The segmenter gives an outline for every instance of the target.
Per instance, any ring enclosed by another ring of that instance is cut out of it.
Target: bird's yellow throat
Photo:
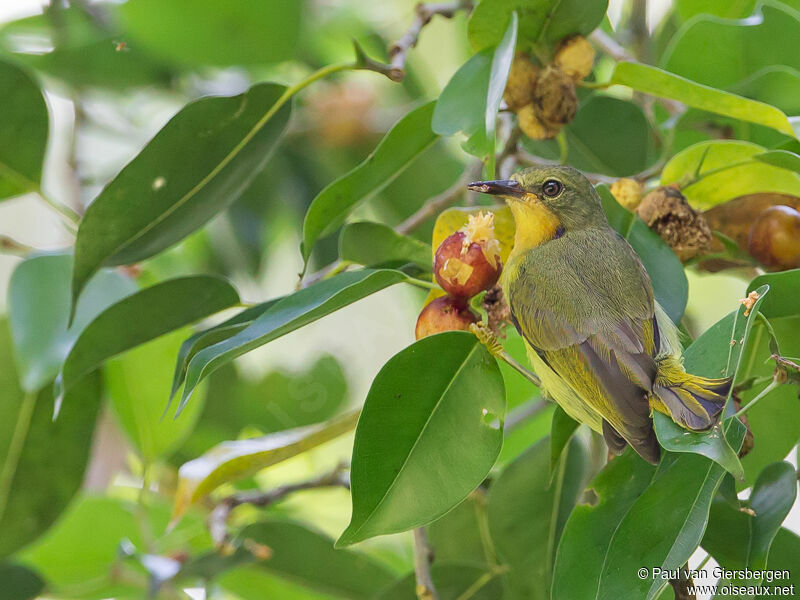
[[[515,220],[515,240],[511,256],[515,256],[540,245],[556,237],[558,229],[562,226],[559,218],[551,211],[533,194],[528,194],[519,200],[515,199],[507,200]]]

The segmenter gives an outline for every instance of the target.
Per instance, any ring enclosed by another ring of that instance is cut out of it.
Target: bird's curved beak
[[[482,181],[469,183],[467,187],[472,191],[494,195],[498,195],[514,199],[520,198],[526,193],[518,181],[511,180],[492,180],[488,181]]]

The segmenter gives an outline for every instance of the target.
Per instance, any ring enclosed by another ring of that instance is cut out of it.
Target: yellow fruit
[[[641,201],[643,188],[641,184],[637,181],[629,178],[621,178],[611,184],[610,191],[617,201],[624,207],[630,211],[634,211]]]
[[[554,62],[563,72],[575,81],[579,81],[585,78],[592,72],[595,55],[595,51],[591,44],[583,37],[579,35],[575,35],[563,40],[556,52]]]
[[[526,54],[522,52],[517,52],[512,63],[503,97],[510,109],[515,111],[520,108],[528,104],[532,101],[533,91],[539,72],[539,68],[531,62],[530,57]]]
[[[552,127],[566,124],[574,118],[578,105],[578,101],[573,80],[556,66],[548,65],[540,74],[535,87],[533,97],[533,104],[536,110],[536,116],[542,121]]]
[[[525,135],[534,140],[540,140],[553,139],[558,135],[559,127],[553,127],[545,123],[538,118],[533,104],[528,104],[522,108],[517,112],[518,122],[520,128]]]

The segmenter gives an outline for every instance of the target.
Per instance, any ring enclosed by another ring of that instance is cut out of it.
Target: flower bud
[[[469,330],[470,324],[478,322],[478,316],[470,309],[466,300],[462,298],[457,298],[447,295],[435,299],[425,306],[418,317],[415,330],[416,340],[427,336],[446,331],[457,330]]]
[[[529,56],[522,52],[517,52],[514,57],[509,73],[503,97],[509,108],[515,111],[532,102],[534,86],[535,86],[539,71],[538,67],[532,63]]]
[[[528,104],[517,112],[518,122],[521,131],[528,137],[534,140],[540,140],[553,139],[558,135],[559,127],[553,127],[541,121],[537,116],[533,104]]]
[[[574,117],[577,111],[578,101],[573,80],[557,67],[550,65],[539,74],[533,96],[533,103],[538,119],[551,126],[559,126],[570,122]]]
[[[464,228],[452,234],[441,243],[436,252],[434,262],[434,274],[439,285],[448,293],[455,297],[470,298],[491,287],[497,282],[502,268],[500,257],[500,245],[494,233],[494,215],[490,212],[470,216],[468,223]]]
[[[610,186],[610,191],[620,205],[630,211],[634,211],[641,201],[643,188],[639,182],[633,179],[627,178],[622,178],[613,182]]]
[[[591,44],[583,36],[577,35],[563,39],[556,51],[554,62],[562,71],[574,81],[579,81],[585,78],[592,72],[595,55],[595,51]]]
[[[765,266],[777,270],[784,270],[800,267],[800,212],[788,206],[776,205],[766,209],[760,214],[751,227],[748,238],[748,250],[752,256]]]

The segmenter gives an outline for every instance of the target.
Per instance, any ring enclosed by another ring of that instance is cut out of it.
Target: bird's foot
[[[471,323],[469,329],[487,349],[494,357],[502,359],[505,352],[502,346],[496,336],[486,324],[482,323]]]

